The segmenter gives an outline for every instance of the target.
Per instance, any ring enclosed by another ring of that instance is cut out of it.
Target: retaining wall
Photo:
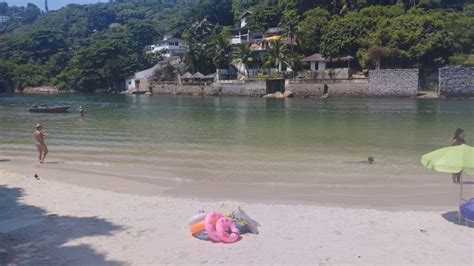
[[[382,97],[388,96],[395,97],[415,97],[417,93],[418,89],[418,84],[419,74],[418,69],[382,69],[378,70],[369,70],[369,96]]]
[[[219,96],[217,95],[226,96],[260,96],[265,95],[266,89],[266,85],[264,81],[259,81],[255,82],[247,82],[239,84],[225,83],[214,83],[210,85],[184,85],[162,84],[156,84],[152,89],[153,94],[179,95],[208,95]]]
[[[323,95],[324,91],[324,85],[327,85],[328,93],[329,96],[356,97],[366,97],[368,94],[368,81],[365,79],[358,80],[346,80],[336,81],[332,80],[322,81],[302,82],[289,80],[285,86],[285,90],[289,90],[292,91],[295,97],[318,97]]]
[[[474,97],[474,67],[448,67],[444,68],[439,68],[439,94],[448,97]]]

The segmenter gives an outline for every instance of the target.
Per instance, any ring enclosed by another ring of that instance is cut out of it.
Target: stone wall
[[[230,83],[214,83],[210,85],[184,85],[162,84],[158,84],[153,87],[151,91],[155,94],[176,95],[193,95],[197,96],[201,95],[203,96],[207,95],[220,96],[261,96],[265,94],[266,90],[266,86],[264,81],[258,81],[254,82]]]
[[[309,79],[347,79],[351,78],[352,74],[351,70],[348,68],[336,68],[334,69],[317,70],[311,71],[306,71],[299,74],[301,74],[305,77]]]
[[[378,70],[369,70],[369,96],[384,97],[384,96],[403,97],[415,97],[417,93],[418,89],[418,76],[419,74],[418,69],[382,69]]]
[[[235,84],[231,83],[213,83],[214,89],[218,91],[218,95],[235,96],[262,96],[266,94],[266,81],[247,81],[240,84],[236,83]]]
[[[206,86],[202,85],[203,86],[195,85],[186,85],[164,84],[157,84],[152,87],[152,92],[153,94],[176,95],[192,95],[196,96],[203,95],[213,95],[214,92],[211,86],[207,85]]]
[[[316,80],[309,82],[305,82],[288,80],[286,85],[284,89],[292,91],[295,97],[318,97],[323,95],[324,89],[324,85],[327,85],[328,91],[328,96],[345,97],[366,97],[368,94],[368,81],[365,79],[356,79],[352,80]]]
[[[439,93],[444,96],[449,97],[474,97],[474,67],[448,67],[444,68],[439,68]]]

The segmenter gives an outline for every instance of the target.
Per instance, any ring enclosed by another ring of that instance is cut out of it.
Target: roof
[[[201,79],[199,78],[204,78],[204,75],[202,73],[198,72],[197,72],[191,76],[193,77],[191,78],[196,78]]]
[[[152,67],[148,69],[140,71],[135,73],[134,76],[135,79],[148,78],[152,76],[155,71],[156,70],[161,68],[161,66],[159,62]]]
[[[185,73],[180,77],[183,78],[192,78],[193,76],[191,73],[187,72]]]
[[[250,15],[254,14],[252,12],[247,10],[248,11],[243,12],[241,16],[238,18],[241,19],[246,16],[250,14]]]
[[[155,43],[159,43],[174,42],[184,42],[184,40],[177,38],[169,38],[169,39],[158,41]]]
[[[271,27],[267,29],[267,33],[275,33],[284,32],[285,30],[284,28],[280,27]]]
[[[278,35],[276,35],[274,36],[269,37],[263,39],[267,41],[281,40],[282,38],[282,36]]]
[[[329,59],[323,57],[321,54],[318,53],[304,58],[300,61],[307,62],[328,62],[347,61],[352,61],[354,58],[355,57],[349,56],[333,58],[329,58]]]

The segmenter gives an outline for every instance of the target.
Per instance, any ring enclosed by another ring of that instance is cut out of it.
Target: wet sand
[[[231,181],[227,178],[220,181],[212,178],[206,179],[197,179],[193,176],[172,174],[158,171],[151,166],[142,166],[118,164],[93,164],[86,162],[76,162],[50,157],[44,165],[38,163],[32,158],[17,156],[0,163],[2,169],[33,177],[36,173],[42,179],[117,192],[147,196],[156,195],[179,198],[215,200],[232,200],[257,203],[303,204],[324,206],[370,208],[386,210],[443,210],[456,207],[459,200],[459,186],[451,183],[451,178],[449,174],[438,173],[427,170],[421,166],[402,169],[383,162],[378,162],[374,165],[346,163],[342,161],[312,174],[312,178],[295,178],[296,182],[291,182],[291,177],[280,182],[253,180],[245,175],[245,168],[242,169],[242,178]],[[466,186],[464,196],[474,195],[473,186]],[[272,172],[271,166],[260,170]]]

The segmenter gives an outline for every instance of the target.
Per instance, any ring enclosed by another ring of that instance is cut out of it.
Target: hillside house
[[[9,19],[10,21],[10,17],[8,16],[6,16],[0,15],[0,24],[6,23]]]
[[[310,78],[323,79],[334,79],[332,78],[340,79],[351,78],[352,74],[350,66],[350,62],[354,60],[354,57],[350,56],[339,57],[333,58],[325,58],[320,54],[318,53],[304,58],[300,61],[310,63]]]
[[[149,47],[149,52],[157,53],[161,53],[165,57],[171,57],[171,56],[179,54],[185,51],[186,46],[184,40],[177,38],[173,38],[171,34],[165,34],[163,40],[157,42]]]

